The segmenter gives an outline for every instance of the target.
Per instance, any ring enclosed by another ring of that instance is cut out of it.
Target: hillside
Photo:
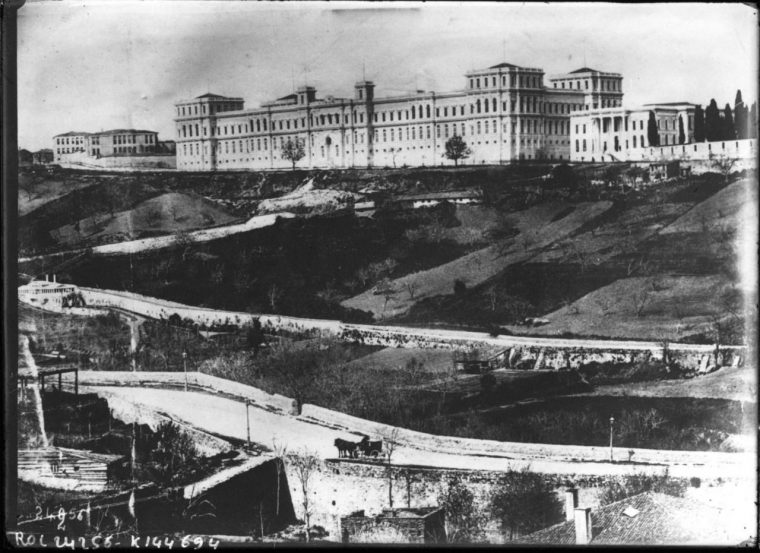
[[[135,239],[148,236],[193,230],[234,223],[239,220],[210,201],[195,195],[176,193],[168,193],[143,201],[131,209],[111,214],[101,214],[81,219],[71,224],[64,225],[50,231],[52,237],[61,245],[71,247],[80,247],[88,245]]]
[[[413,190],[460,188],[476,179],[484,198],[484,205],[440,205],[409,210],[383,206],[370,215],[339,212],[278,221],[274,226],[202,243],[183,243],[160,252],[79,260],[74,266],[58,271],[53,260],[32,263],[19,269],[31,275],[56,270],[60,278],[86,285],[129,290],[192,304],[303,316],[459,328],[527,334],[672,339],[711,342],[718,330],[726,343],[742,339],[736,314],[742,298],[737,289],[737,233],[756,194],[754,176],[728,185],[721,176],[708,174],[632,189],[621,186],[594,186],[582,180],[568,184],[556,179],[526,180],[531,171],[547,171],[546,167],[443,170],[439,169],[196,175],[182,186],[197,190],[169,191],[150,179],[114,185],[107,196],[98,185],[74,191],[27,214],[34,225],[59,229],[73,224],[55,211],[79,198],[91,200],[90,211],[108,204],[103,199],[118,189],[121,208],[109,219],[92,218],[83,228],[97,227],[98,221],[108,220],[99,233],[166,231],[166,212],[152,229],[144,214],[166,202],[184,201],[185,209],[168,223],[205,224],[201,210],[214,207],[220,222],[241,212],[218,207],[241,199],[245,186],[252,206],[261,201],[263,192],[284,194],[311,181],[314,191],[330,185],[337,191],[395,190],[405,183]],[[212,204],[201,192],[216,179],[221,186],[214,193],[225,198]],[[526,317],[544,317],[549,324],[534,327],[521,324]],[[179,187],[180,181],[172,174],[168,184]],[[138,215],[127,218],[121,214],[131,210]]]
[[[211,173],[162,172],[158,173],[113,173],[64,169],[53,166],[45,169],[37,167],[21,168],[19,198],[19,251],[24,255],[59,251],[73,243],[60,244],[50,235],[51,231],[84,219],[96,220],[132,209],[143,201],[169,193],[181,193],[205,198],[231,216],[245,218],[255,214],[262,200],[282,197],[311,182],[314,189],[349,192],[370,191],[392,194],[415,194],[471,187],[501,189],[548,173],[548,166],[515,166],[449,169],[422,169],[332,170]]]

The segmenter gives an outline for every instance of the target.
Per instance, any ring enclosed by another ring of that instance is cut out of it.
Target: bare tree
[[[191,234],[184,230],[180,230],[174,234],[174,243],[181,252],[181,257],[183,261],[187,259],[191,249],[196,242],[195,238]]]
[[[282,290],[278,287],[276,283],[270,284],[267,294],[269,300],[270,306],[273,312],[276,312],[278,303],[283,294]]]
[[[297,138],[293,140],[289,138],[286,143],[282,146],[281,153],[281,158],[291,162],[293,170],[295,170],[296,163],[304,157],[305,155],[304,141]]]
[[[630,259],[627,265],[626,269],[626,273],[628,277],[632,276],[635,274],[645,275],[649,273],[651,262],[646,256],[642,255],[637,258]]]
[[[417,289],[417,285],[416,281],[412,279],[413,280],[408,280],[405,285],[407,291],[411,300],[413,300],[415,296],[415,293]]]
[[[631,300],[637,317],[641,317],[651,298],[651,293],[653,290],[652,284],[649,280],[643,288],[633,293]]]
[[[305,534],[306,541],[310,542],[311,506],[309,497],[310,489],[310,485],[312,478],[317,471],[320,463],[318,458],[314,452],[305,449],[295,454],[288,456],[302,489],[302,503],[304,516]]]
[[[384,444],[386,452],[388,485],[389,503],[389,508],[393,509],[393,484],[392,461],[392,457],[398,446],[399,428],[394,428],[387,433],[383,435]]]
[[[581,269],[581,273],[584,273],[591,260],[589,255],[580,248],[576,240],[571,240],[562,244],[562,248],[564,251],[564,257],[563,261],[574,259],[579,264]]]
[[[393,298],[397,292],[393,286],[388,278],[384,278],[377,286],[376,293],[382,295],[385,301],[384,300],[383,314],[388,306],[387,305],[391,298]]]
[[[279,516],[280,508],[280,484],[282,473],[284,469],[284,459],[287,454],[287,448],[285,444],[279,442],[274,437],[272,450],[275,454],[276,486],[276,516]]]
[[[724,155],[715,155],[711,154],[710,159],[713,167],[719,171],[723,176],[726,183],[727,183],[734,168],[738,162],[738,158],[734,158]]]

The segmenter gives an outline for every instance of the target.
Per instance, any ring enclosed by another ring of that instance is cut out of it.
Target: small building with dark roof
[[[364,510],[357,511],[341,519],[341,534],[343,543],[353,543],[380,542],[391,537],[393,543],[428,544],[445,542],[444,510],[435,506],[425,508],[409,508],[383,509],[382,513],[374,517],[366,516]],[[372,538],[377,536],[377,542]]]

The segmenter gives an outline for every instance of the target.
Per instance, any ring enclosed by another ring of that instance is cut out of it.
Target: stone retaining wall
[[[198,372],[187,372],[187,381],[190,386],[199,387],[212,392],[228,394],[245,400],[249,400],[262,407],[288,414],[295,414],[295,400],[278,394],[270,394],[258,388]],[[185,372],[164,372],[102,371],[84,370],[79,372],[79,379],[80,385],[111,386],[161,386],[183,387],[185,383]],[[73,375],[63,375],[64,380],[73,380]]]
[[[510,442],[436,435],[395,427],[309,404],[305,404],[302,409],[302,418],[340,429],[367,434],[373,439],[382,437],[386,440],[395,432],[398,445],[434,452],[491,457],[496,456],[504,457],[506,465],[510,458],[539,462],[548,460],[570,464],[582,460],[586,462],[608,462],[610,452],[609,447],[580,446]],[[642,470],[660,470],[671,464],[708,467],[723,467],[727,475],[732,469],[743,466],[747,459],[747,455],[724,452],[682,451],[664,451],[636,448],[635,453],[637,463],[650,463],[642,466]],[[612,448],[615,459],[628,459],[628,448]],[[536,471],[541,472],[540,468],[536,465]]]
[[[664,352],[664,343],[610,340],[558,339],[511,336],[491,336],[485,333],[403,327],[349,324],[334,320],[310,319],[276,315],[263,315],[190,306],[128,292],[79,288],[88,305],[99,307],[114,307],[156,319],[167,319],[174,314],[199,324],[208,326],[226,324],[246,325],[258,318],[266,332],[316,336],[320,335],[336,337],[342,340],[386,347],[398,347],[461,350],[490,346],[503,348],[510,367],[518,363],[533,362],[535,368],[575,368],[591,362],[604,363],[620,362],[627,363],[645,358],[662,359]],[[716,363],[714,345],[668,344],[668,356],[682,366],[695,369],[705,366],[739,364],[743,359],[746,349],[742,346],[721,346]]]
[[[389,479],[387,469],[384,465],[327,460],[320,463],[309,484],[312,519],[312,524],[323,526],[335,540],[340,538],[340,518],[359,510],[364,510],[366,516],[375,516],[390,505],[388,495]],[[490,500],[503,473],[488,471],[469,471],[428,468],[394,468],[391,476],[393,503],[394,507],[409,507],[414,508],[438,506],[440,494],[446,491],[450,479],[457,477],[473,493],[475,507],[489,519],[486,529],[486,537],[490,543],[504,543],[504,536],[499,523],[490,512]],[[570,474],[546,474],[542,475],[554,488],[559,500],[564,502],[564,491],[571,486],[579,489],[579,506],[597,508],[605,486],[623,479],[618,475],[589,476]],[[296,516],[303,519],[302,488],[291,462],[286,459],[285,469]],[[704,486],[711,483],[703,480],[699,483]]]

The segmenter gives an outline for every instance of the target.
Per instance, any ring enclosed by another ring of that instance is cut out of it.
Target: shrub
[[[473,493],[461,480],[460,476],[455,476],[449,479],[445,491],[440,493],[438,497],[438,503],[445,513],[446,539],[447,543],[477,543],[484,541],[484,529],[486,522],[486,516],[476,507]]]
[[[518,535],[524,535],[552,525],[563,520],[562,505],[552,487],[540,474],[529,472],[529,466],[520,471],[509,471],[500,480],[496,486],[491,503],[493,513],[501,520],[509,540]]]
[[[660,475],[649,475],[641,473],[626,475],[621,480],[613,481],[605,487],[600,499],[600,504],[603,506],[636,495],[647,492],[661,493],[677,497],[683,497],[686,490],[686,485],[683,481],[671,478],[666,470],[664,474]]]

